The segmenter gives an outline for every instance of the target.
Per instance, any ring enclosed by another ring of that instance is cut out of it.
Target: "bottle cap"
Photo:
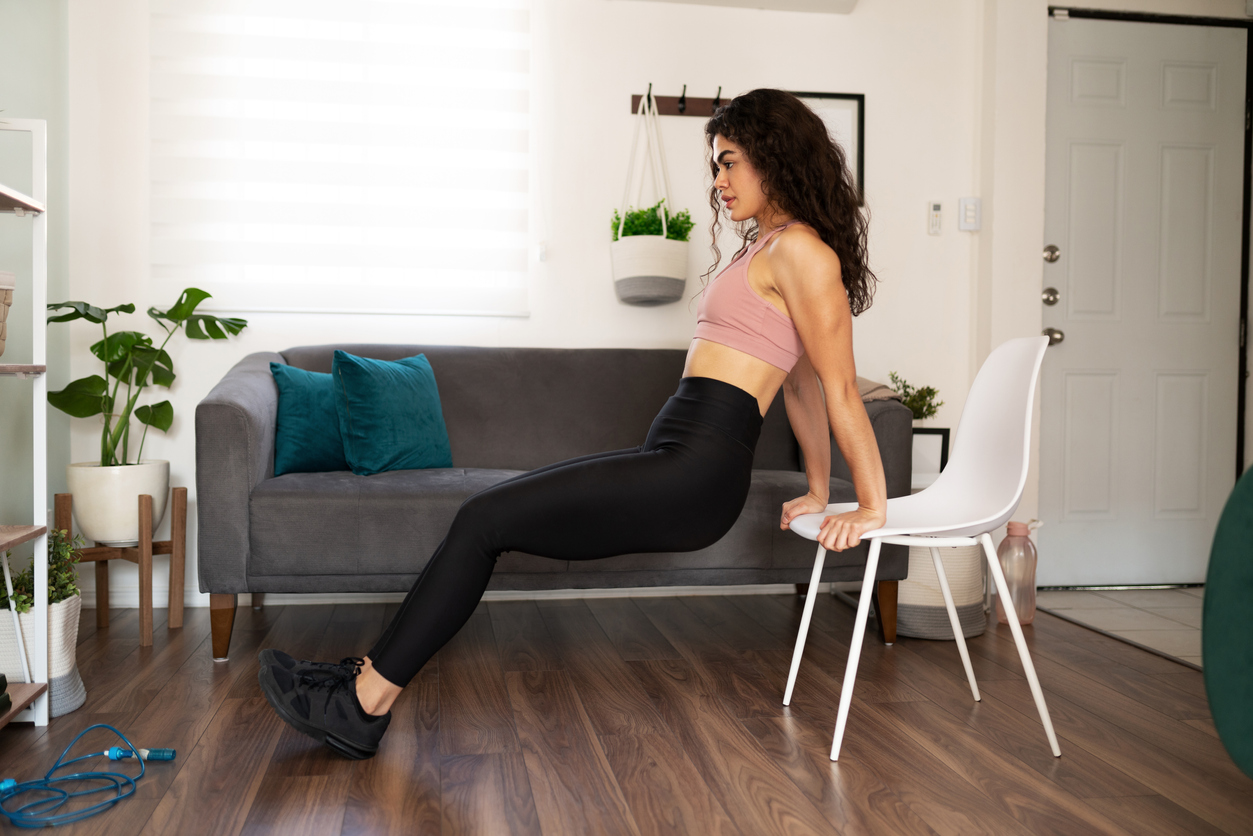
[[[1029,536],[1029,529],[1027,523],[1017,522],[1009,522],[1007,525],[1007,535],[1012,536],[1025,537]]]

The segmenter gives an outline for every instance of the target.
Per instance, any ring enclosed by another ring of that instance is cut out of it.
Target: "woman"
[[[810,492],[783,505],[781,528],[798,515],[823,511],[829,498],[829,426],[851,471],[859,508],[824,520],[819,540],[825,548],[838,551],[857,545],[862,534],[885,523],[886,485],[876,442],[857,388],[851,336],[852,317],[870,305],[875,279],[866,262],[866,225],[841,151],[830,139],[822,120],[791,94],[762,88],[738,97],[719,109],[706,125],[713,182],[710,195],[715,268],[720,257],[715,241],[723,211],[743,230],[743,245],[729,266],[705,288],[680,387],[657,416],[642,447],[587,456],[531,471],[469,497],[389,626],[366,657],[333,664],[298,661],[278,650],[262,651],[260,681],[268,700],[285,721],[351,758],[372,757],[390,719],[389,709],[405,685],[469,618],[484,592],[499,553],[514,550],[565,560],[583,560],[630,553],[698,550],[714,543],[732,527],[747,499],[755,444],[764,414],[782,386],[788,416],[804,455]]]

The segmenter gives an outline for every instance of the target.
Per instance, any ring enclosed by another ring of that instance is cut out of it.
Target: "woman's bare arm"
[[[812,230],[800,225],[782,232],[770,246],[769,264],[772,284],[781,296],[796,327],[810,363],[822,385],[827,418],[839,448],[850,469],[859,506],[858,510],[825,519],[818,539],[826,548],[838,551],[859,544],[861,533],[881,527],[886,519],[886,483],[875,437],[857,388],[852,343],[852,318],[836,255]]]
[[[784,503],[781,519],[781,528],[787,529],[793,518],[801,514],[820,512],[829,501],[830,471],[830,432],[821,385],[807,355],[802,355],[784,382],[783,389],[785,405],[790,424],[801,448],[809,490],[807,495]]]

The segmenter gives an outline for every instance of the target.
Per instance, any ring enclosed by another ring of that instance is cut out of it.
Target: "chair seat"
[[[942,483],[938,481],[921,492],[910,496],[889,499],[887,505],[887,519],[884,527],[863,534],[862,539],[894,536],[933,535],[974,537],[997,529],[1007,521],[1014,509],[988,509],[984,515],[972,514],[969,506],[942,489],[935,490]],[[855,510],[859,506],[855,503],[829,503],[824,512],[799,516],[791,522],[790,531],[810,540],[816,540],[823,520],[827,517]],[[961,509],[960,516],[954,514],[955,505]]]

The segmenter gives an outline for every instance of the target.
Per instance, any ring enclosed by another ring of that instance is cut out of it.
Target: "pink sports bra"
[[[752,289],[748,281],[748,267],[752,258],[775,234],[798,221],[790,221],[754,242],[744,254],[729,265],[705,288],[698,309],[698,321],[694,336],[739,350],[788,372],[805,352],[793,321]]]

